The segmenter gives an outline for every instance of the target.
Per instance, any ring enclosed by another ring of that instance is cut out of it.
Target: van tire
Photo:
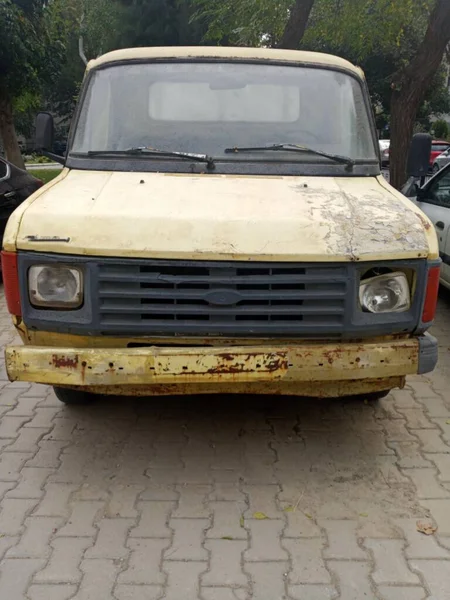
[[[56,396],[61,402],[67,405],[84,405],[92,403],[95,399],[95,395],[87,392],[59,387],[54,386],[53,389]]]

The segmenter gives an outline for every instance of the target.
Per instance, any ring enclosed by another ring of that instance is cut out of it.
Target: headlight
[[[363,310],[367,312],[376,313],[401,312],[408,311],[411,305],[410,292],[408,281],[404,273],[398,272],[382,275],[361,281],[359,295],[360,303]]]
[[[35,265],[30,268],[28,274],[29,296],[31,304],[35,306],[51,308],[77,308],[81,305],[83,300],[82,277],[80,270],[76,268],[72,267],[57,265]]]

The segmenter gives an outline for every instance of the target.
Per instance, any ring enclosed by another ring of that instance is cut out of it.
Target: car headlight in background
[[[359,295],[360,303],[363,311],[374,313],[404,312],[410,309],[411,303],[411,296],[410,287],[406,275],[400,272],[393,272],[361,281]]]
[[[31,304],[38,307],[57,308],[76,308],[80,307],[83,301],[82,275],[80,270],[76,268],[60,265],[34,265],[29,269],[28,276],[29,296]]]

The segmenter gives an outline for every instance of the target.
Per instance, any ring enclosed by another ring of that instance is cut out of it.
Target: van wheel
[[[95,395],[87,392],[76,390],[59,387],[53,387],[54,392],[57,398],[63,403],[67,405],[84,405],[92,403],[95,399]]]

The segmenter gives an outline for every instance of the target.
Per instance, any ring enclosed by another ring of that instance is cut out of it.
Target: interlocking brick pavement
[[[440,343],[440,365],[430,376],[409,378],[407,385],[374,405],[357,400],[307,400],[290,398],[220,397],[144,399],[104,399],[91,406],[67,407],[60,404],[49,387],[7,382],[3,361],[0,357],[0,600],[291,600],[450,600],[450,295],[442,293],[434,332]],[[3,304],[0,309],[0,344],[5,345],[17,339]],[[417,532],[417,520],[426,520],[438,527],[431,537]]]

